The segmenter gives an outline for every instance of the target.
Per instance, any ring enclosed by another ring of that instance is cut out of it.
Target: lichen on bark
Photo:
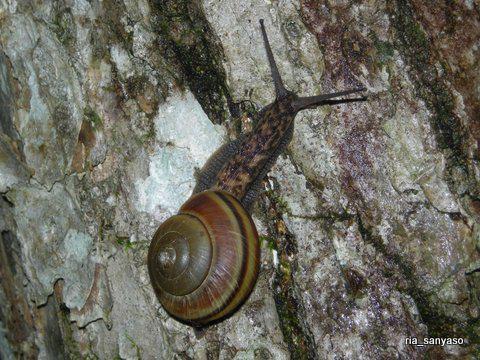
[[[0,357],[133,359],[142,358],[228,359],[351,358],[362,359],[479,357],[480,307],[480,196],[478,159],[479,67],[480,29],[477,4],[468,1],[429,3],[413,0],[319,2],[311,0],[277,2],[196,0],[16,1],[0,1],[0,304]],[[150,240],[160,222],[177,212],[195,185],[195,172],[223,142],[253,128],[256,113],[274,98],[273,85],[258,25],[263,17],[286,87],[305,96],[364,84],[369,90],[368,102],[308,110],[297,115],[293,140],[265,180],[266,190],[252,212],[262,240],[262,262],[258,284],[247,302],[232,317],[200,333],[173,320],[160,306],[150,285],[145,260]],[[409,347],[407,337],[460,337],[466,341],[462,346]]]

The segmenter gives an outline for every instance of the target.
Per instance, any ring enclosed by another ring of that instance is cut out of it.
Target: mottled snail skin
[[[336,93],[307,97],[300,97],[285,89],[273,56],[262,20],[260,20],[262,33],[276,91],[276,100],[259,112],[257,125],[253,132],[223,146],[215,152],[200,172],[193,195],[181,208],[178,214],[165,221],[156,231],[149,249],[148,258],[148,268],[151,281],[156,294],[165,310],[178,320],[196,327],[212,324],[230,315],[247,299],[255,284],[259,271],[260,251],[257,231],[248,211],[261,189],[261,182],[280,154],[292,139],[295,115],[301,110],[327,104],[334,104],[365,100],[365,97],[333,100],[333,98],[365,90],[361,88]]]

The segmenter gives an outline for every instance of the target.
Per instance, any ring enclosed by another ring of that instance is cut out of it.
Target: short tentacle
[[[333,99],[322,101],[324,102],[317,104],[320,105],[335,105],[354,102],[360,102],[365,101],[369,98],[367,96],[363,96],[364,97],[353,98],[343,99],[333,100]]]
[[[343,91],[333,93],[304,97],[300,97],[294,101],[292,105],[294,110],[298,111],[309,108],[315,107],[326,104],[331,104],[331,101],[325,102],[329,100],[337,97],[349,95],[355,93],[361,92],[367,89],[364,87],[358,87],[360,88],[351,89]],[[353,99],[341,99],[335,100],[334,104],[345,103],[352,102]],[[354,100],[355,101],[362,101],[366,100],[366,97],[362,97]]]

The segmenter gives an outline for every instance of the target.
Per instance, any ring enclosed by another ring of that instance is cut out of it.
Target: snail
[[[339,99],[335,98],[363,91],[363,87],[339,92],[307,97],[300,97],[285,88],[275,62],[264,25],[260,19],[260,26],[276,92],[276,100],[259,111],[257,124],[253,132],[224,145],[213,154],[201,170],[192,196],[180,209],[178,214],[166,220],[155,232],[148,253],[148,271],[153,288],[164,309],[175,319],[195,327],[203,327],[220,321],[234,313],[248,297],[254,286],[259,272],[260,252],[258,233],[249,213],[250,208],[261,189],[261,182],[280,154],[292,139],[294,119],[298,111],[327,104],[335,104],[366,100],[366,97]]]

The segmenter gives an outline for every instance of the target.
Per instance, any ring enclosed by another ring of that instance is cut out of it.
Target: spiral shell
[[[230,314],[244,302],[250,293],[256,281],[259,271],[260,251],[257,231],[252,219],[236,198],[223,191],[205,191],[190,198],[181,208],[178,215],[171,217],[158,228],[150,246],[148,256],[148,270],[156,294],[165,310],[179,320],[194,326],[203,326],[224,318]]]

